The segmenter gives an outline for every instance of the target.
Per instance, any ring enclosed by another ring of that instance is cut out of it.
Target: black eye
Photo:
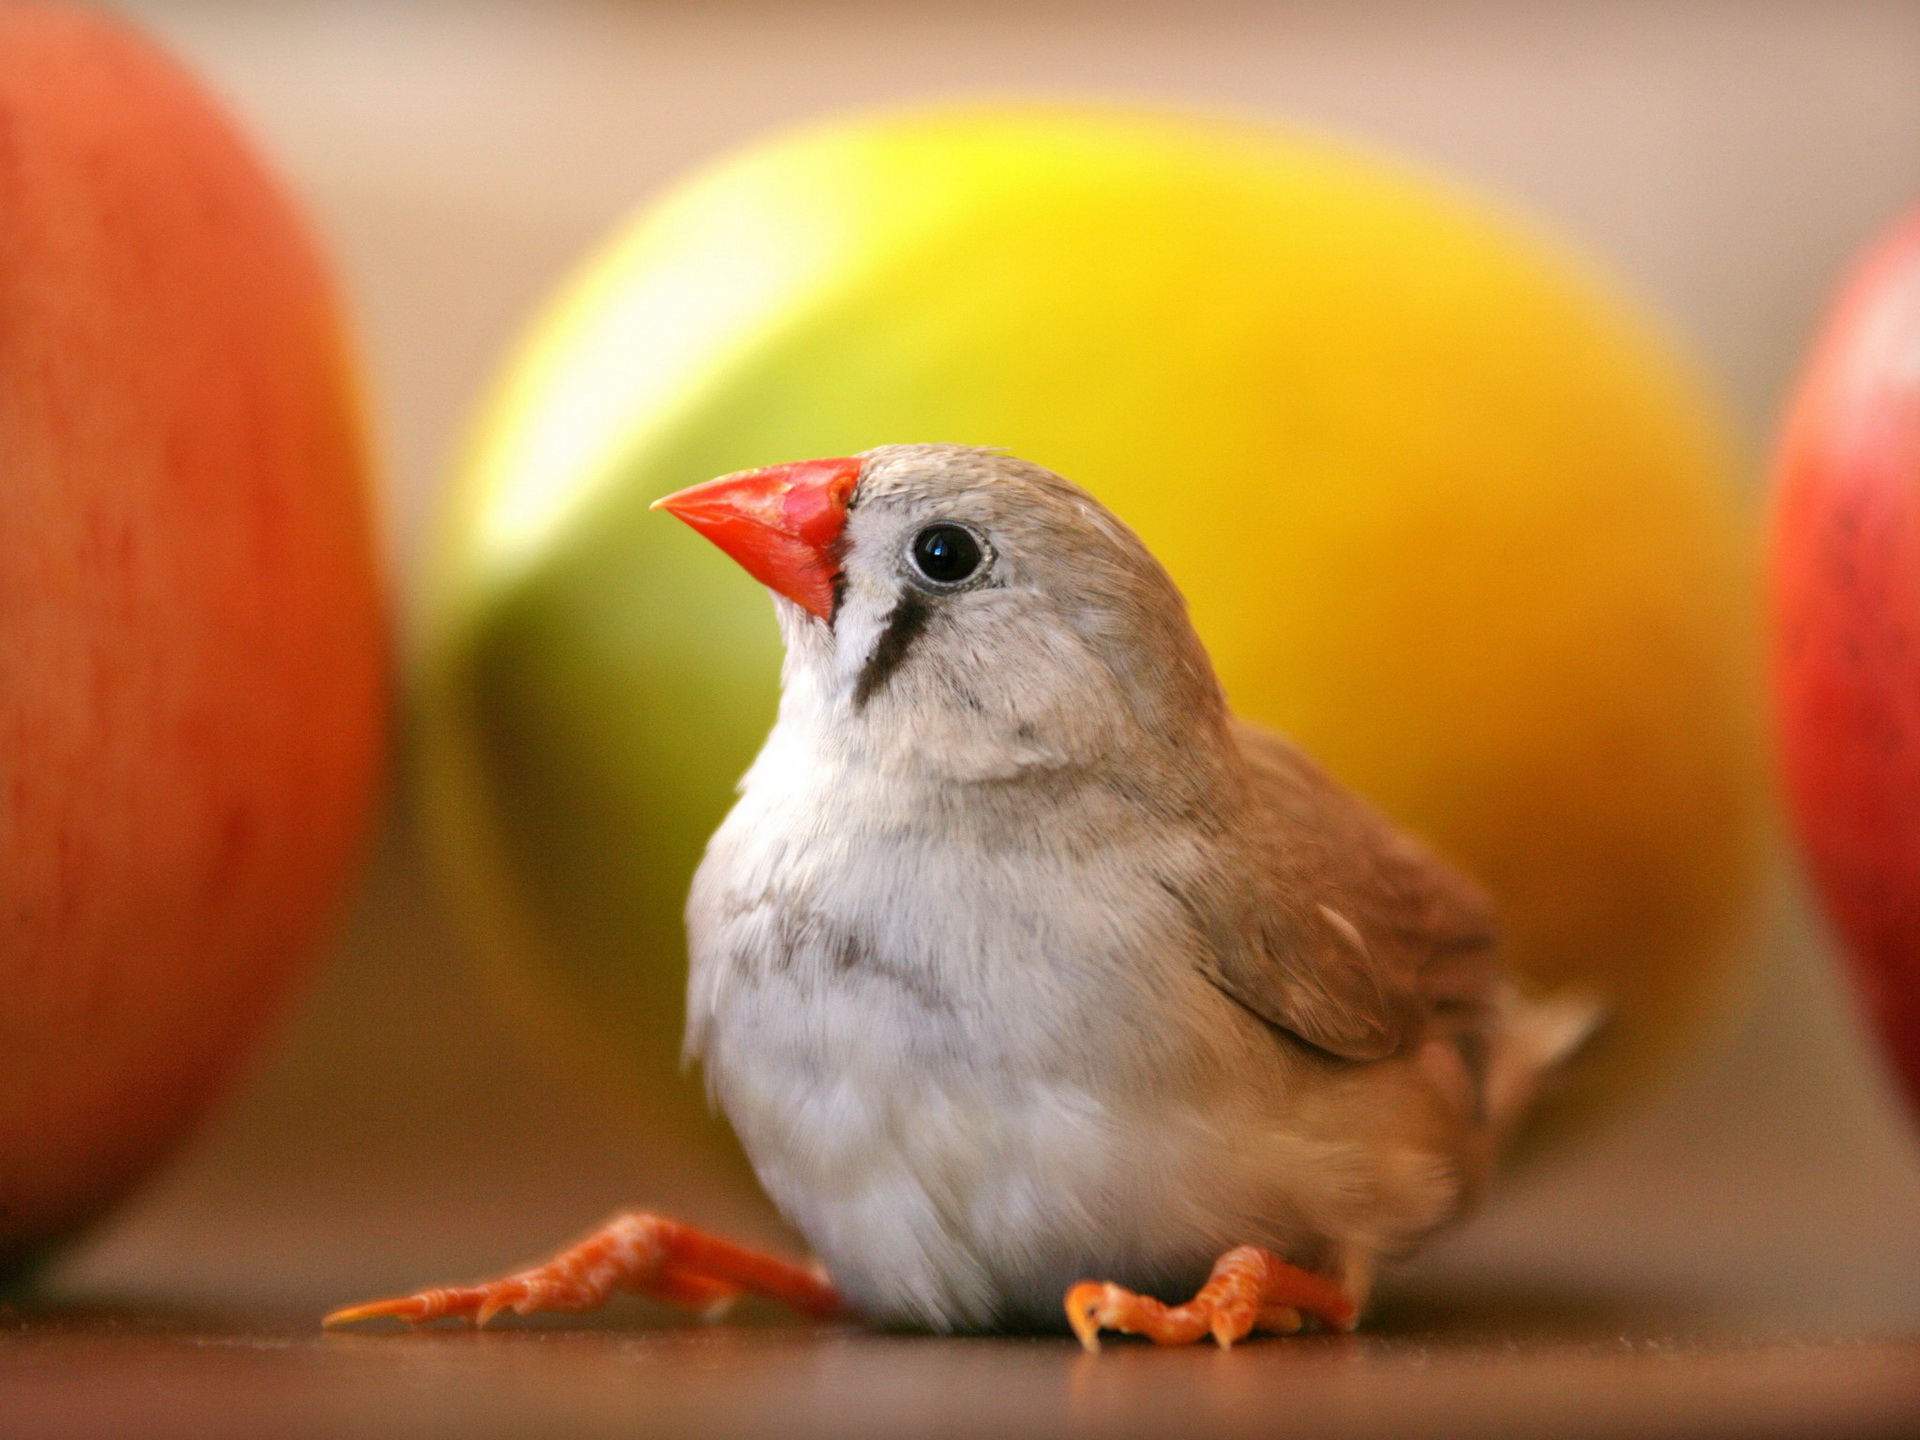
[[[951,585],[964,581],[975,573],[983,559],[981,545],[972,533],[960,526],[951,524],[936,524],[921,531],[914,540],[911,551],[914,563],[924,576],[938,584]]]

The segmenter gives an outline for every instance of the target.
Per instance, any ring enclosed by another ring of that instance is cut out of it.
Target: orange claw
[[[1071,1287],[1065,1299],[1066,1317],[1082,1345],[1090,1352],[1098,1352],[1100,1330],[1109,1329],[1144,1335],[1161,1345],[1190,1345],[1209,1333],[1225,1349],[1256,1329],[1289,1334],[1301,1328],[1303,1311],[1336,1330],[1352,1330],[1357,1320],[1356,1305],[1335,1282],[1296,1267],[1260,1247],[1242,1246],[1221,1255],[1203,1288],[1185,1305],[1172,1306],[1111,1283],[1083,1282]]]
[[[426,1298],[424,1294],[378,1301],[340,1308],[327,1314],[322,1321],[323,1327],[335,1327],[378,1318],[396,1318],[414,1324],[430,1318],[424,1307]]]
[[[449,1316],[467,1317],[481,1327],[504,1309],[526,1314],[542,1311],[579,1311],[598,1307],[619,1290],[631,1291],[715,1317],[744,1292],[775,1299],[811,1317],[824,1318],[840,1310],[839,1295],[819,1270],[756,1252],[656,1215],[627,1212],[543,1264],[479,1285],[431,1289],[336,1310],[323,1318],[322,1326],[335,1327],[377,1318],[395,1318],[414,1325]]]

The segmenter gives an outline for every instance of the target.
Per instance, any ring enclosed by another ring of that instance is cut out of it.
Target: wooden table
[[[535,1436],[770,1436],[1283,1435],[1288,1437],[1483,1436],[1895,1436],[1920,1434],[1920,1341],[1728,1337],[1567,1306],[1529,1310],[1507,1298],[1487,1309],[1399,1307],[1356,1336],[1254,1340],[1224,1354],[1210,1345],[1177,1351],[1117,1340],[1092,1357],[1064,1338],[946,1339],[752,1322],[710,1328],[671,1324],[633,1303],[586,1322],[398,1332],[321,1333],[309,1316],[245,1317],[128,1310],[0,1311],[0,1436],[55,1440],[71,1437],[218,1437]]]

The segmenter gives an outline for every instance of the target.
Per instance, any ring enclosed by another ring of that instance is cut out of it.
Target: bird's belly
[[[1047,1065],[1045,1058],[970,1045],[966,1017],[931,1009],[920,996],[820,994],[774,979],[732,996],[709,1056],[719,1094],[769,1193],[808,1239],[857,1310],[871,1320],[952,1329],[1059,1326],[1065,1289],[1076,1280],[1098,1277],[1166,1294],[1190,1293],[1221,1249],[1253,1239],[1286,1246],[1285,1205],[1274,1204],[1273,1181],[1228,1118]]]

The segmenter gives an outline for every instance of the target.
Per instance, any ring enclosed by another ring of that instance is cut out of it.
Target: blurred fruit
[[[1773,687],[1788,800],[1812,874],[1845,943],[1868,1009],[1912,1097],[1920,1103],[1920,211],[1866,254],[1831,315],[1795,397],[1778,458],[1773,541]]]
[[[355,393],[326,279],[303,228],[225,119],[190,78],[111,17],[66,7],[0,2],[0,797],[0,1262],[15,1260],[105,1207],[178,1140],[236,1067],[330,916],[369,815],[383,734],[386,646]]]
[[[645,507],[671,489],[738,468],[916,439],[1001,445],[1083,482],[1133,523],[1183,586],[1237,709],[1296,735],[1348,782],[1476,871],[1502,900],[1519,964],[1540,982],[1604,990],[1620,1012],[1567,1094],[1578,1105],[1609,1098],[1693,1033],[1723,989],[1752,883],[1757,809],[1749,539],[1720,432],[1696,385],[1637,316],[1580,269],[1502,219],[1412,173],[1316,140],[1122,113],[1036,107],[855,121],[748,151],[647,211],[586,266],[527,337],[480,424],[446,518],[422,667],[422,768],[428,826],[500,977],[573,1052],[610,1058],[655,1116],[683,1120],[697,1105],[673,1079],[684,975],[680,913],[691,869],[772,717],[780,650],[768,599],[719,552]]]

